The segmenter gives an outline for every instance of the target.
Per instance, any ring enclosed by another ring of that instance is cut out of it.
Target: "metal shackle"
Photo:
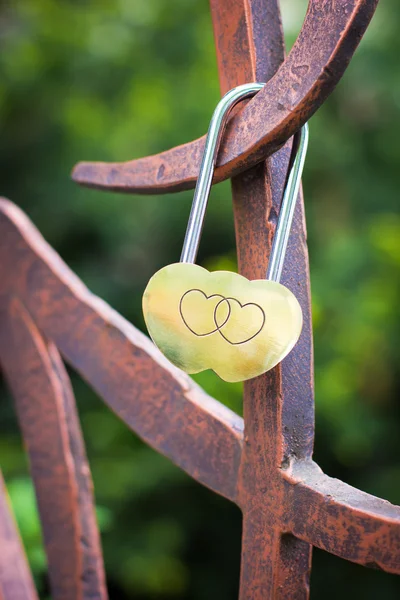
[[[236,87],[225,94],[218,104],[211,119],[206,139],[203,156],[197,181],[180,260],[183,263],[194,263],[196,259],[216,163],[220,142],[231,110],[239,101],[253,96],[264,87],[264,83],[251,83]],[[309,133],[307,124],[305,124],[296,136],[299,136],[298,145],[295,158],[291,167],[283,195],[279,216],[272,247],[266,276],[268,280],[279,282],[281,275],[298,193],[308,145]]]

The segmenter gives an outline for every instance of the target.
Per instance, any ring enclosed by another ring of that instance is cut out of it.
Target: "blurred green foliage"
[[[16,0],[0,5],[0,151],[1,191],[24,209],[55,248],[87,285],[142,329],[141,294],[151,273],[178,257],[190,205],[191,193],[157,197],[131,197],[80,189],[68,179],[73,164],[80,159],[123,160],[160,151],[203,134],[219,95],[219,89],[210,17],[207,0]],[[400,75],[398,67],[400,6],[396,0],[386,0],[380,7],[348,71],[332,97],[311,121],[311,143],[304,178],[312,279],[316,374],[316,459],[327,472],[369,492],[400,504],[400,378],[398,366],[400,362],[400,218],[398,204],[400,181]],[[139,441],[100,401],[93,392],[71,373],[93,474],[111,598],[230,600],[237,597],[241,527],[239,510],[202,488]],[[0,398],[0,461],[41,597],[48,598],[46,565],[32,486],[10,396],[5,389]],[[399,598],[399,578],[367,570],[315,550],[311,598]],[[215,187],[201,247],[200,262],[206,266],[235,267],[234,235],[228,182]],[[226,385],[208,372],[196,378],[209,392],[235,410],[241,411],[241,386]],[[299,30],[306,2],[283,0],[284,22],[289,48]]]

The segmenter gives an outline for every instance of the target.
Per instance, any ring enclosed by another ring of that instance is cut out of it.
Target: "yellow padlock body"
[[[210,368],[227,382],[243,381],[260,375],[277,365],[290,351],[298,340],[302,326],[302,310],[296,298],[284,285],[266,280],[250,281],[241,275],[225,271],[211,272],[195,264],[178,263],[167,266],[156,272],[149,282],[143,296],[143,313],[149,333],[155,344],[171,362],[191,375]]]

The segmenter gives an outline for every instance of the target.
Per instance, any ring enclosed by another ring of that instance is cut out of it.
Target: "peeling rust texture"
[[[215,182],[224,180],[248,169],[277,151],[314,113],[332,91],[343,74],[375,10],[378,0],[310,0],[306,17],[299,36],[290,53],[272,78],[261,77],[269,60],[274,61],[281,53],[279,17],[274,7],[276,0],[211,0],[212,9],[219,13],[216,39],[217,49],[223,47],[225,52],[219,59],[221,85],[224,90],[241,82],[254,81],[256,72],[258,81],[268,81],[266,87],[232,117],[220,151],[215,176]],[[82,162],[75,166],[72,176],[77,183],[95,188],[125,192],[150,193],[165,193],[194,187],[200,165],[204,144],[204,137],[156,155],[120,163]],[[266,39],[271,40],[269,57],[262,51]],[[247,66],[243,67],[243,55],[248,57]],[[231,70],[238,64],[237,75]],[[252,18],[262,13],[262,19]]]
[[[100,544],[93,511],[91,480],[71,389],[61,356],[73,367],[136,434],[202,484],[237,504],[243,512],[243,532],[240,600],[304,600],[308,599],[312,545],[359,564],[400,574],[400,508],[326,476],[312,460],[314,426],[313,367],[308,262],[303,198],[298,201],[282,282],[293,291],[303,307],[304,327],[300,340],[289,356],[272,371],[244,384],[244,420],[212,398],[164,358],[150,340],[87,289],[46,242],[25,215],[8,200],[0,200],[0,364],[13,393],[30,463],[42,520],[54,600],[106,598]],[[285,63],[278,0],[211,0],[211,6],[222,92],[245,81],[268,80],[265,90],[232,120],[222,155],[218,178],[237,173],[231,181],[240,272],[251,279],[264,277],[291,153],[289,137],[321,103],[343,71],[373,11],[376,2],[351,0],[311,1],[306,21],[294,51]],[[202,142],[170,151],[171,163],[155,158],[130,163],[128,170],[119,170],[123,186],[108,181],[107,186],[154,192],[191,186],[197,173]],[[0,600],[37,599],[19,540],[0,486]],[[263,139],[265,105],[270,106],[273,123],[275,106],[282,118]],[[280,145],[279,151],[266,160],[262,158]],[[96,171],[109,178],[108,166]]]

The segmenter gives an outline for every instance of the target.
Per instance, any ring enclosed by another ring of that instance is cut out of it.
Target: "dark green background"
[[[80,159],[123,160],[161,151],[202,134],[220,94],[210,19],[207,0],[17,0],[0,4],[0,144],[1,192],[23,207],[49,241],[89,287],[142,329],[141,295],[148,279],[160,266],[178,259],[190,205],[191,192],[158,197],[133,197],[80,189],[68,179],[73,164]],[[304,178],[312,279],[316,374],[316,459],[329,474],[400,505],[400,377],[399,373],[400,219],[398,207],[400,180],[400,90],[399,53],[400,6],[398,0],[383,1],[349,69],[332,97],[310,122],[311,142]],[[237,597],[241,527],[239,510],[197,484],[143,445],[74,374],[73,380],[93,475],[110,592],[112,599],[231,600]],[[5,390],[0,397],[0,462],[42,598],[47,598],[46,565],[31,482],[9,394]],[[312,599],[356,598],[400,598],[400,578],[370,571],[315,550]],[[236,267],[229,182],[214,189],[201,248],[200,263],[207,267]],[[241,385],[226,385],[207,372],[196,378],[211,394],[241,412]],[[283,5],[288,48],[295,38],[305,12],[305,2],[286,0]]]

